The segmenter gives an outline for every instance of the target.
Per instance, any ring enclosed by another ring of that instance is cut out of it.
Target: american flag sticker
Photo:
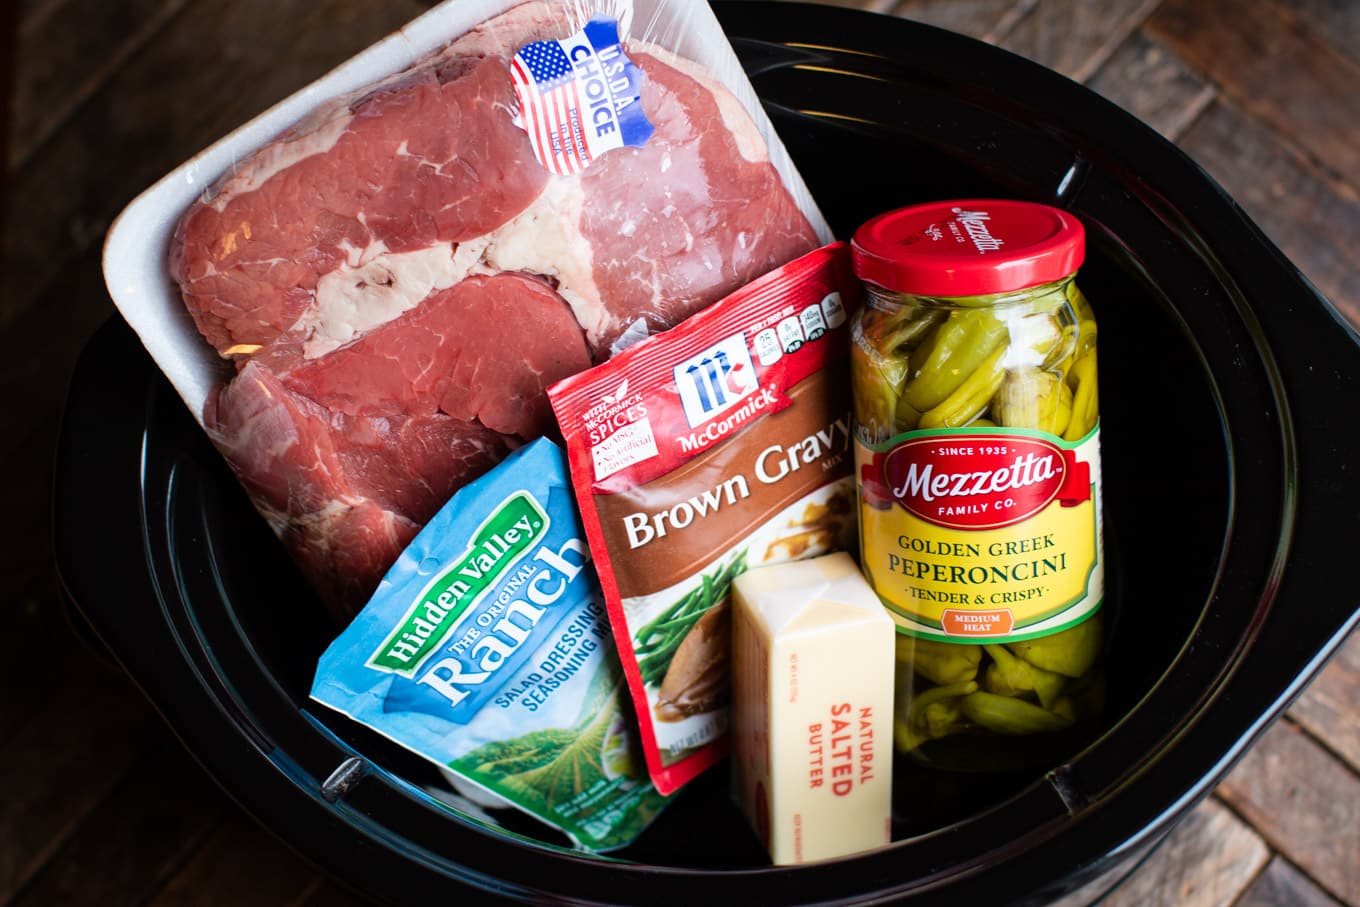
[[[597,15],[581,31],[565,39],[534,42],[522,48],[511,61],[511,74],[519,105],[517,124],[527,132],[537,159],[550,171],[563,176],[578,173],[606,151],[625,146],[642,146],[654,132],[641,107],[642,72],[622,51],[616,20]]]

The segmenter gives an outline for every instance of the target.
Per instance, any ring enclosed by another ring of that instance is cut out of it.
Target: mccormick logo
[[[1090,498],[1089,464],[1075,460],[1072,453],[1046,440],[1015,435],[950,435],[915,439],[904,442],[881,456],[879,466],[882,483],[878,490],[921,519],[939,526],[969,530],[992,529],[1024,521],[1058,499],[1063,506],[1074,505]]]
[[[438,651],[441,642],[467,612],[533,547],[544,537],[550,525],[549,517],[531,494],[521,491],[507,498],[474,533],[464,554],[432,579],[406,612],[401,621],[367,662],[369,667],[412,678],[429,657]]]
[[[759,386],[743,331],[737,332],[673,367],[673,377],[689,426],[694,429],[736,405]]]

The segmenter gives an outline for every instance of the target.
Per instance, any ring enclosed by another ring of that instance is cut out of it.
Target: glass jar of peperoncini
[[[1084,228],[1076,218],[1056,208],[1014,200],[972,199],[919,205],[882,214],[861,226],[851,242],[854,265],[868,292],[852,326],[852,369],[862,568],[898,626],[895,746],[923,763],[957,771],[1025,768],[1055,753],[1103,709],[1103,558],[1095,317],[1074,281],[1085,252]]]

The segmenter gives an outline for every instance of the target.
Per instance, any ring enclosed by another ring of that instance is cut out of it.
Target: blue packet
[[[544,438],[520,448],[485,476],[460,490],[420,532],[389,571],[368,604],[320,658],[310,697],[351,717],[435,763],[457,779],[494,794],[565,833],[581,849],[603,852],[628,845],[660,812],[667,801],[649,781],[627,705],[623,676],[560,448]]]

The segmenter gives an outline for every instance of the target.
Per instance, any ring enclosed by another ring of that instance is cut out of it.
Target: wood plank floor
[[[360,902],[262,830],[208,780],[129,681],[69,625],[56,580],[50,542],[51,457],[70,371],[86,339],[112,313],[99,272],[99,246],[112,218],[136,193],[190,154],[426,8],[415,0],[20,0],[0,5],[6,179],[0,185],[5,268],[0,289],[0,390],[6,411],[0,438],[0,637],[7,655],[0,670],[0,905],[187,904],[329,905]],[[1088,84],[1173,140],[1220,182],[1351,323],[1360,326],[1360,2],[1330,0],[838,0],[843,5],[939,24],[1014,51]],[[1103,903],[1117,905],[1360,905],[1360,637],[1354,637],[1207,799]],[[55,681],[49,666],[53,652],[66,653]]]

